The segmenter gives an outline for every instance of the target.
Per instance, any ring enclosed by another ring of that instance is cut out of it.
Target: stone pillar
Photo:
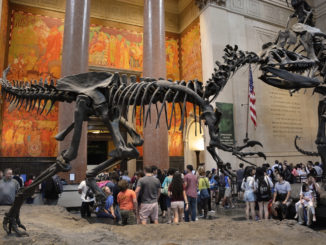
[[[66,7],[64,29],[63,45],[62,58],[61,77],[86,72],[88,71],[88,54],[89,32],[89,22],[90,0],[71,0],[66,2]],[[75,174],[75,183],[79,182],[85,178],[87,166],[87,123],[84,124],[77,158],[71,162],[72,170],[68,173],[59,174],[69,181],[69,173]],[[59,105],[59,132],[69,126],[74,119],[73,114],[75,104],[61,103]],[[59,153],[69,147],[73,132],[71,132],[64,141],[59,143]]]
[[[143,60],[143,77],[164,78],[166,77],[166,64],[165,41],[164,7],[164,0],[144,0],[144,37]],[[168,138],[168,132],[164,117],[161,115],[160,122],[160,127],[155,128],[157,119],[155,106],[152,107],[151,124],[148,120],[146,127],[144,127],[144,141],[143,156],[144,166],[156,165],[159,169],[167,169],[169,165]]]

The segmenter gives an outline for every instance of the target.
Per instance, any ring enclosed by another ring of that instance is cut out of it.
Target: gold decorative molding
[[[94,18],[118,22],[131,25],[139,26],[143,26],[143,8],[144,0],[91,0],[91,10],[90,15]],[[184,11],[187,6],[188,5],[195,0],[165,0],[165,8],[166,16],[165,21],[166,31],[174,33],[180,33],[180,20],[181,12],[179,11]],[[33,7],[63,13],[65,12],[65,6],[66,0],[10,0],[11,3]]]

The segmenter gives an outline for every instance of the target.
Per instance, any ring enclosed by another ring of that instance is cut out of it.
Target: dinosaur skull
[[[265,45],[263,53],[260,58],[261,65],[261,69],[263,73],[260,79],[266,83],[273,86],[283,89],[295,89],[315,87],[319,85],[319,81],[316,77],[315,79],[313,70],[317,63],[314,59],[310,59],[302,55],[295,52],[270,43],[270,44]]]

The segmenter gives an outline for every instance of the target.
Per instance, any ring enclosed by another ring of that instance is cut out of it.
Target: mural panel
[[[196,19],[181,35],[180,41],[181,49],[181,62],[180,66],[181,74],[181,79],[187,81],[197,79],[202,82],[202,64],[201,47],[200,30],[200,26],[199,19]],[[197,121],[199,117],[199,111],[197,106],[195,113],[194,108],[191,103],[187,103],[186,109],[187,116],[197,114]],[[182,148],[183,150],[183,143]]]
[[[63,20],[44,16],[36,15],[20,12],[13,12],[11,20],[10,44],[8,56],[8,62],[11,66],[11,71],[7,78],[11,80],[29,81],[41,78],[54,79],[60,77],[61,58],[61,54],[63,30]],[[56,104],[48,116],[40,115],[22,110],[18,111],[9,106],[8,102],[4,102],[3,125],[1,145],[1,156],[11,157],[21,157],[25,156],[36,157],[53,157],[57,155],[57,144],[54,137],[57,132],[58,122],[58,108]]]
[[[200,26],[199,19],[196,19],[181,35],[181,78],[186,81],[196,79],[202,81],[202,66],[201,47],[200,30]]]
[[[142,71],[142,67],[143,59],[142,61],[143,45],[143,37],[142,33],[138,33],[133,31],[118,29],[112,27],[108,27],[98,26],[92,25],[90,29],[89,58],[89,65],[96,66],[103,66],[115,68],[131,70]]]
[[[8,58],[8,64],[11,64],[11,72],[8,76],[9,80],[29,81],[40,78],[55,79],[60,77],[61,58],[64,21],[60,19],[17,11],[13,11],[11,21],[10,42]],[[57,143],[54,139],[58,126],[58,108],[56,104],[51,113],[47,116],[29,112],[24,110],[18,111],[14,110],[5,102],[3,117],[3,128],[1,148],[1,156],[12,156],[16,157],[31,156],[35,157],[50,156],[57,156]],[[101,66],[140,71],[143,69],[143,33],[129,30],[118,29],[113,27],[92,25],[90,29],[89,58],[89,66]],[[179,64],[179,39],[177,35],[171,36],[167,35],[166,40],[167,77],[176,80],[180,79]],[[176,128],[172,127],[169,133],[169,147],[171,156],[183,155],[182,138],[182,133],[179,129],[179,123],[176,123]],[[137,119],[136,128],[142,134],[142,127]],[[180,113],[176,114],[173,120],[180,120]]]

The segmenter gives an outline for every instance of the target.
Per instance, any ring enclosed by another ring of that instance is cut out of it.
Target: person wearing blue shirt
[[[129,185],[131,183],[131,179],[128,175],[128,171],[124,171],[124,173],[122,177],[121,178],[122,180],[126,180],[128,183]]]
[[[218,181],[218,176],[215,174],[214,173],[210,179],[210,184],[211,196],[211,200],[213,200],[214,195],[215,197],[215,204],[217,208],[218,204],[218,183],[217,179]]]
[[[113,196],[112,195],[111,191],[109,187],[106,186],[102,189],[107,196],[106,202],[105,203],[105,207],[101,209],[102,208],[98,207],[96,209],[96,213],[97,217],[104,218],[110,218],[115,219],[116,217],[113,206],[114,200]]]

